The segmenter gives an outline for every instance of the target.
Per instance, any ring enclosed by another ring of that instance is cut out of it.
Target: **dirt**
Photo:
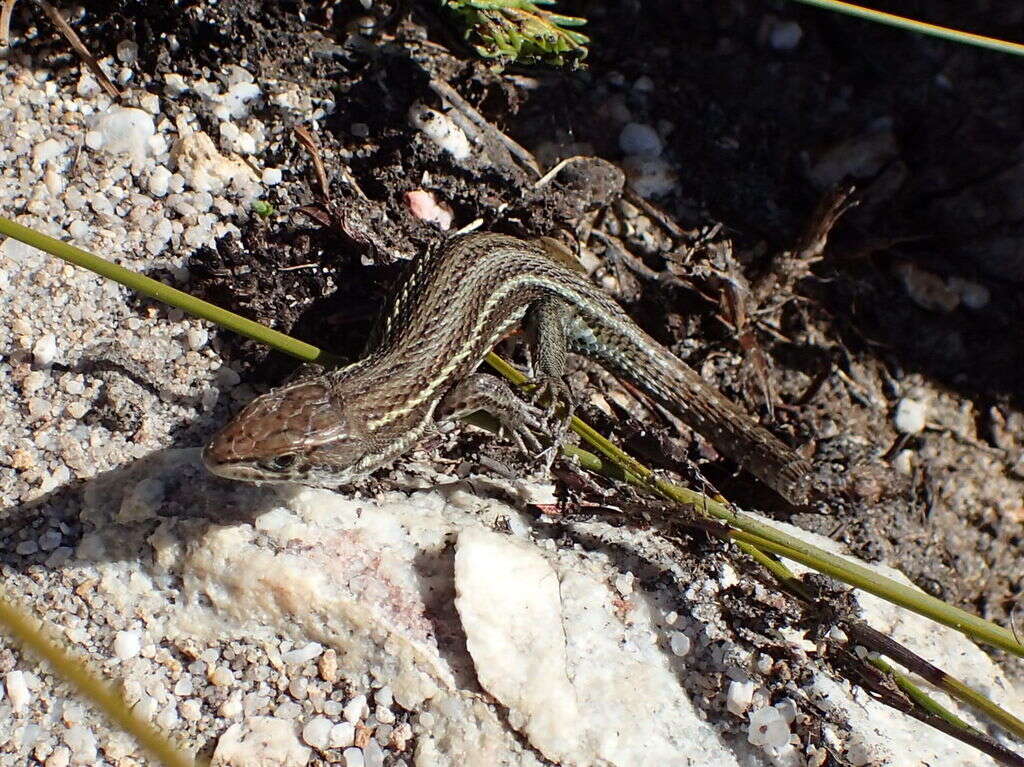
[[[331,184],[330,227],[301,214],[252,221],[241,242],[226,242],[193,262],[190,290],[351,358],[358,355],[376,305],[399,269],[393,256],[410,257],[441,238],[435,228],[411,216],[402,195],[423,186],[452,207],[459,225],[480,218],[484,228],[518,234],[575,237],[601,261],[600,274],[640,323],[809,455],[832,490],[831,503],[790,510],[702,444],[667,429],[652,437],[627,424],[621,433],[639,452],[705,460],[700,471],[736,502],[758,505],[850,544],[859,555],[898,566],[927,591],[1006,626],[1020,601],[1024,480],[1021,366],[1024,262],[1024,172],[1019,140],[1024,130],[1024,63],[1010,56],[920,37],[793,4],[738,2],[561,3],[559,10],[587,17],[592,44],[585,69],[571,74],[536,69],[498,73],[471,56],[429,2],[382,9],[373,44],[353,46],[345,29],[362,7],[282,2],[167,3],[134,0],[93,4],[82,34],[99,53],[110,53],[119,38],[135,38],[149,72],[244,65],[257,76],[294,80],[313,96],[334,98],[338,108],[315,131]],[[539,154],[585,154],[620,162],[615,110],[626,107],[640,123],[670,122],[665,152],[679,180],[671,194],[656,200],[676,234],[631,202],[599,170],[534,188],[534,177],[498,146],[487,161],[455,162],[408,125],[408,109],[417,102],[440,106],[430,80],[448,82],[496,128]],[[923,1],[887,5],[889,10],[1013,39],[1024,17],[1021,7],[976,1],[965,6]],[[841,217],[820,257],[787,274],[782,267],[832,190],[853,185],[856,204]],[[245,342],[224,339],[232,355],[251,364],[253,381],[278,382],[289,367]],[[905,396],[929,403],[928,426],[919,434],[898,434],[893,408]],[[320,203],[310,170],[308,188],[269,197],[279,211]],[[786,51],[771,46],[772,34],[785,21],[799,24],[800,44]],[[291,168],[310,168],[308,152],[295,143],[273,160]],[[904,474],[892,467],[902,450],[913,450]],[[345,167],[365,194],[363,200],[345,180]],[[949,289],[966,279],[972,295]]]

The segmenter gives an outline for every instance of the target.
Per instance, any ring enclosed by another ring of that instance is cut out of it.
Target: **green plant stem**
[[[801,3],[909,31],[956,42],[994,50],[1019,56],[1024,54],[1024,45],[927,23],[837,0],[795,0]]]

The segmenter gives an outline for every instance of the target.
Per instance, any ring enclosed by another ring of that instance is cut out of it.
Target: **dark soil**
[[[496,74],[461,45],[432,2],[381,8],[374,45],[352,46],[345,30],[359,4],[122,1],[93,3],[83,34],[94,48],[111,52],[118,39],[135,38],[150,72],[213,70],[240,63],[258,77],[294,80],[316,97],[333,97],[338,107],[315,130],[331,183],[334,223],[326,228],[299,214],[252,221],[241,243],[228,243],[194,261],[191,290],[351,358],[358,354],[374,310],[396,273],[395,256],[410,257],[440,238],[435,229],[410,215],[402,195],[423,186],[453,207],[457,227],[480,217],[485,228],[517,234],[575,236],[602,261],[601,273],[640,323],[809,455],[832,488],[831,502],[790,515],[801,525],[847,542],[859,555],[898,566],[927,591],[1006,626],[1024,588],[1024,480],[1020,317],[1024,311],[1024,62],[1010,56],[919,37],[787,2],[725,2],[563,3],[559,10],[586,16],[593,43],[586,70],[570,73],[535,70]],[[449,83],[493,125],[533,151],[548,141],[562,157],[582,153],[620,162],[615,107],[628,108],[637,122],[670,121],[666,152],[680,181],[658,204],[684,232],[672,233],[649,212],[623,202],[613,178],[599,165],[536,190],[533,176],[498,145],[487,145],[484,158],[458,164],[409,126],[408,110],[416,102],[440,106],[431,78]],[[886,4],[888,10],[1010,39],[1020,36],[1024,5],[922,1]],[[786,262],[831,191],[853,184],[858,204],[841,218],[819,260]],[[780,503],[721,458],[704,463],[702,471],[735,501],[778,509]],[[905,395],[930,402],[928,428],[915,436],[897,434],[893,407]],[[233,355],[253,362],[255,379],[280,381],[285,365],[264,365],[252,344],[223,339]],[[278,187],[270,200],[280,212],[318,202],[311,169],[308,188]],[[940,308],[953,277],[987,289],[988,300]],[[663,436],[645,453],[715,458],[679,438]],[[801,41],[789,51],[771,47],[772,32],[781,21],[799,23]],[[309,154],[296,143],[282,143],[272,163],[310,169]],[[904,449],[914,450],[909,476],[897,474],[892,461]],[[361,199],[344,179],[345,166],[369,199]],[[921,293],[930,286],[941,294],[937,304]]]

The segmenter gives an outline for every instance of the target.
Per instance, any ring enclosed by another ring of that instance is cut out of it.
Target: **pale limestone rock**
[[[312,752],[299,741],[292,723],[271,717],[251,717],[228,728],[220,737],[211,762],[211,767],[306,767]]]

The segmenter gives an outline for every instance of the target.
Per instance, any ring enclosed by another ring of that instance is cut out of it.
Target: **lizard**
[[[586,356],[654,400],[791,503],[799,505],[808,501],[810,463],[772,434],[638,326],[609,295],[564,261],[546,238],[527,240],[495,233],[474,233],[450,238],[441,247],[415,261],[392,292],[362,358],[352,364],[296,380],[255,398],[216,434],[203,450],[203,464],[217,476],[253,482],[290,482],[333,488],[348,485],[387,465],[414,447],[440,419],[457,418],[482,409],[496,416],[523,449],[540,447],[532,430],[544,425],[542,412],[516,395],[502,379],[476,370],[487,353],[514,328],[524,325],[528,333],[537,387],[571,406],[571,395],[564,377],[569,351]]]

